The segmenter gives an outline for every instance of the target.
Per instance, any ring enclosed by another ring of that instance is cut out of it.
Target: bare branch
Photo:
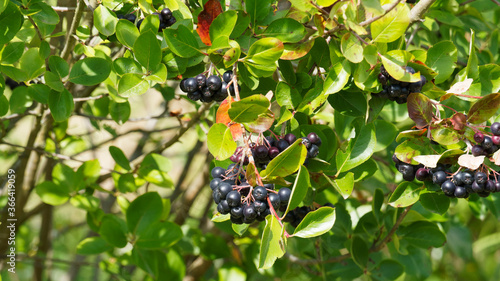
[[[410,22],[409,26],[410,26],[416,22],[422,21],[423,18],[425,13],[426,13],[429,8],[436,0],[421,0],[411,9],[410,16]]]

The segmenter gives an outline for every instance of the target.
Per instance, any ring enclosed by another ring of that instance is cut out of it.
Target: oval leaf
[[[333,226],[335,222],[335,213],[334,208],[328,207],[322,207],[314,211],[308,213],[294,231],[293,236],[304,238],[309,238],[318,236],[323,234],[329,231]]]

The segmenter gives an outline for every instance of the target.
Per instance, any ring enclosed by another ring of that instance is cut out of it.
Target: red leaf
[[[455,113],[451,118],[451,123],[452,123],[455,130],[460,131],[464,129],[467,122],[467,117],[462,113]]]
[[[212,22],[221,12],[222,14],[222,8],[220,2],[216,0],[210,0],[204,5],[204,9],[198,16],[198,24],[197,31],[203,43],[211,47],[211,42],[209,34],[209,29]]]
[[[407,103],[408,113],[410,118],[415,122],[418,129],[421,129],[429,125],[432,120],[432,104],[429,99],[425,95],[418,93],[412,93],[408,96]]]
[[[216,123],[220,123],[225,124],[225,125],[230,127],[230,130],[232,134],[233,140],[236,141],[242,136],[243,130],[241,124],[237,123],[232,123],[232,121],[229,116],[228,111],[231,107],[231,103],[235,100],[231,97],[229,97],[221,103],[217,111],[216,116]]]

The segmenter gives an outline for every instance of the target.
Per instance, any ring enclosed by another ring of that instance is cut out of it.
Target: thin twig
[[[94,96],[87,97],[75,98],[72,100],[75,102],[80,102],[92,100],[95,100],[103,98],[109,96],[109,94],[100,94],[102,95]]]
[[[61,52],[61,56],[64,60],[68,61],[69,58],[76,44],[76,38],[72,35],[76,34],[76,30],[79,25],[84,9],[84,5],[82,4],[82,0],[77,0],[77,4],[74,17],[70,28],[67,33],[66,38],[66,39],[63,51]]]
[[[409,28],[413,23],[421,21],[424,16],[424,15],[429,8],[436,0],[421,0],[411,9],[410,14],[410,21]]]
[[[366,26],[377,20],[381,18],[394,9],[402,0],[398,0],[398,1],[394,3],[381,15],[374,17],[371,18],[360,23],[359,25],[362,26]]]

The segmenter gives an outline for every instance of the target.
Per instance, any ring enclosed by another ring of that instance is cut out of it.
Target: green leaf
[[[0,0],[0,14],[4,11],[10,1],[8,0]]]
[[[45,181],[40,183],[35,187],[35,191],[40,197],[40,198],[44,203],[55,206],[63,204],[70,199],[69,193],[67,188],[58,185],[50,181]]]
[[[378,276],[376,280],[385,281],[395,280],[405,272],[405,267],[398,262],[398,261],[391,259],[387,259],[382,261],[374,271],[372,271],[372,275],[374,276]]]
[[[405,32],[409,24],[410,20],[410,11],[409,6],[404,3],[399,3],[395,8],[381,18],[375,21],[370,25],[372,37],[374,42],[384,42],[388,43],[396,40],[402,36]]]
[[[23,54],[25,46],[23,42],[10,42],[10,43],[6,45],[2,51],[0,53],[0,62],[4,64],[13,64],[19,60]]]
[[[32,105],[32,98],[30,97],[28,88],[23,86],[22,86],[15,88],[12,92],[12,94],[9,101],[9,105],[11,113],[22,113],[26,111],[26,109]]]
[[[259,268],[264,269],[271,268],[274,264],[277,258],[279,258],[283,256],[285,252],[284,247],[285,247],[284,242],[285,243],[282,237],[282,229],[278,221],[274,216],[271,215],[266,217],[266,225],[263,231],[260,248],[259,261]]]
[[[131,173],[126,173],[119,175],[117,186],[118,190],[123,193],[131,192],[135,192],[136,191],[138,187],[136,184],[134,175]]]
[[[18,6],[13,3],[15,2],[9,1],[5,9],[0,15],[0,45],[3,45],[11,41],[20,29],[23,23],[24,18],[19,10]]]
[[[305,28],[302,24],[295,20],[291,18],[282,18],[273,21],[269,25],[264,32],[263,35],[267,37],[273,37],[279,40],[284,43],[296,43],[303,39],[306,34]]]
[[[473,124],[479,124],[484,122],[496,114],[497,111],[500,107],[500,93],[494,93],[486,96],[480,99],[472,105],[468,113],[468,119],[467,121]]]
[[[301,166],[305,160],[307,153],[307,149],[303,143],[302,145],[302,140],[298,139],[291,145],[283,151],[276,157],[270,161],[265,170],[261,171],[260,175],[266,180],[275,177],[284,177],[289,175],[297,171]]]
[[[260,114],[267,112],[270,103],[268,99],[264,95],[260,94],[261,95],[253,95],[236,102],[231,103],[231,107],[228,111],[229,116],[233,122],[239,123],[252,122],[256,120]]]
[[[158,15],[154,15],[150,15],[145,17],[142,22],[140,26],[140,33],[142,34],[147,33],[151,33],[155,35],[158,33],[159,28],[160,24],[160,20]]]
[[[181,228],[177,224],[170,222],[167,221],[163,222],[157,222],[153,224],[140,234],[135,244],[135,246],[146,249],[165,249],[170,247],[180,240],[183,236]]]
[[[442,41],[432,46],[428,51],[427,56],[426,65],[439,74],[435,78],[435,85],[443,82],[450,77],[454,70],[457,59],[457,49],[451,41]]]
[[[113,246],[106,242],[103,238],[99,237],[88,237],[83,240],[78,244],[76,249],[76,253],[82,255],[94,255],[102,253],[113,249]]]
[[[160,63],[157,67],[157,68],[152,71],[149,74],[145,79],[148,81],[151,81],[156,82],[162,84],[166,82],[167,78],[167,68],[164,63]]]
[[[124,221],[115,215],[107,214],[103,216],[99,230],[99,233],[104,240],[108,243],[116,247],[121,248],[125,247],[127,244],[126,229],[126,225]]]
[[[33,84],[28,87],[28,91],[29,91],[31,97],[38,102],[44,104],[48,104],[48,99],[51,91],[49,87],[43,84]]]
[[[398,129],[394,124],[381,119],[378,119],[374,121],[374,125],[376,129],[376,139],[377,143],[375,147],[374,152],[382,151],[383,150],[387,149],[387,147],[393,143],[396,138],[398,134]]]
[[[467,76],[463,78],[472,78],[476,79],[479,75],[478,60],[476,53],[475,40],[475,34],[474,30],[471,29],[471,38],[469,46],[469,55],[467,65],[465,69],[465,73],[463,73]],[[454,17],[452,18],[458,18],[456,17],[452,16]]]
[[[428,147],[428,144],[426,147],[426,142],[421,138],[412,138],[405,141],[396,147],[395,153],[398,159],[406,163],[414,165],[420,164],[414,160],[413,161],[413,157],[420,155],[424,155],[429,154],[426,149],[422,149]]]
[[[78,168],[77,173],[81,173],[83,175],[83,179],[86,185],[89,185],[96,182],[100,175],[101,167],[98,159],[93,159],[95,160],[89,160],[85,162]]]
[[[377,142],[376,141],[375,127],[374,127],[373,123],[370,123],[360,129],[359,133],[356,131],[356,137],[350,140],[345,152],[338,150],[336,158],[336,162],[338,173],[348,171],[353,168],[363,163],[371,157],[374,151]]]
[[[207,136],[207,142],[208,148],[211,154],[218,160],[223,160],[229,158],[235,151],[237,146],[235,141],[233,140],[230,128],[225,125],[220,123],[215,123],[210,129]]]
[[[354,186],[354,174],[351,172],[346,173],[343,177],[337,178],[332,181],[329,177],[325,175],[326,180],[341,194],[344,199],[347,199],[352,193]]]
[[[424,193],[420,194],[420,198],[419,199],[422,206],[430,211],[437,213],[441,215],[444,215],[448,209],[450,205],[450,198],[445,195],[441,193],[427,192],[428,193]]]
[[[399,81],[408,82],[412,83],[420,81],[421,78],[419,73],[412,74],[406,71],[406,66],[411,59],[413,59],[413,55],[406,51],[398,50],[394,50],[380,56],[382,61],[383,65],[390,75],[395,79]]]
[[[233,231],[241,237],[246,231],[249,227],[249,224],[231,224]]]
[[[188,28],[183,25],[179,25],[177,30],[168,28],[163,30],[165,41],[167,42],[168,46],[172,52],[181,57],[187,58],[195,56],[201,53],[198,47],[198,42],[196,38],[193,34]]]
[[[296,0],[292,0],[289,2],[291,2],[293,7],[303,12],[308,12],[316,9],[310,1]]]
[[[350,92],[342,91],[334,95],[329,95],[328,100],[329,104],[337,111],[344,115],[353,116],[355,117],[360,116],[366,116],[367,112],[368,103],[366,99],[366,95],[360,91]]]
[[[172,167],[169,159],[159,154],[154,153],[150,153],[144,158],[138,171],[138,175],[145,179],[145,180],[158,186],[170,188],[174,185],[172,180],[168,174]]]
[[[350,33],[346,33],[343,37],[342,35],[341,44],[341,48],[342,52],[347,60],[354,63],[360,63],[363,59],[363,48],[360,41],[353,35]]]
[[[281,60],[278,60],[279,70],[281,74],[285,80],[288,84],[293,85],[297,83],[297,76],[295,73],[294,67],[291,61],[283,60],[279,59]]]
[[[68,90],[65,89],[61,92],[51,91],[48,98],[48,104],[50,111],[51,109],[51,114],[56,122],[61,122],[67,120],[71,115],[73,111],[74,107],[73,97]]]
[[[428,97],[420,93],[411,93],[408,97],[407,102],[408,114],[411,119],[415,122],[417,128],[421,129],[427,126],[431,123],[433,116],[433,109],[434,109],[430,100]]]
[[[323,90],[323,94],[328,95],[336,93],[343,89],[347,83],[349,79],[351,71],[351,66],[348,60],[338,62],[332,66],[324,83]]]
[[[251,24],[254,30],[257,28],[257,23],[264,19],[268,14],[270,10],[271,6],[271,0],[248,0],[246,1],[245,2],[245,8],[246,12],[250,15],[250,18]]]
[[[36,22],[43,23],[49,25],[55,25],[60,22],[59,21],[59,17],[57,13],[52,7],[45,3],[41,2],[30,4],[29,9],[37,12],[32,16],[33,18]]]
[[[80,84],[85,86],[89,86],[96,85],[102,82],[107,79],[111,71],[111,63],[105,59],[97,57],[88,57],[83,59],[76,62],[73,66],[70,72],[69,81],[76,84]]]
[[[419,221],[406,226],[400,227],[397,233],[403,236],[403,238],[413,246],[426,249],[431,247],[435,247],[435,248],[443,246],[446,240],[446,237],[436,224],[431,222],[425,221]]]
[[[295,109],[300,103],[302,99],[302,98],[298,90],[294,87],[292,87],[288,84],[284,82],[279,82],[276,87],[275,96],[276,94],[276,100],[278,104],[282,107],[286,107],[288,109]]]
[[[49,57],[49,65],[51,72],[56,74],[61,78],[62,78],[66,77],[69,73],[69,65],[65,60],[58,56],[53,55]]]
[[[110,146],[109,149],[109,151],[112,157],[116,163],[117,164],[124,169],[128,171],[132,170],[131,169],[128,158],[125,155],[121,149],[115,146]]]
[[[94,11],[94,25],[100,33],[106,36],[110,36],[114,34],[115,33],[115,29],[118,21],[117,17],[106,7],[103,5],[99,5]]]
[[[144,94],[150,87],[148,82],[142,77],[144,76],[140,74],[126,73],[121,78],[118,83],[118,94],[123,97],[127,98]]]
[[[0,95],[0,116],[3,116],[7,114],[9,109],[9,102],[5,95]]]
[[[126,212],[126,217],[128,229],[131,233],[140,237],[142,235],[148,233],[150,227],[154,225],[157,221],[158,222],[162,214],[163,208],[162,201],[160,195],[156,192],[147,192],[132,201]],[[162,232],[165,230],[158,229],[158,231]],[[150,237],[154,234],[149,233]]]
[[[88,211],[96,211],[99,207],[100,201],[97,197],[86,195],[79,194],[74,196],[70,199],[70,203],[74,206],[81,209]]]
[[[470,229],[466,227],[458,225],[453,225],[447,230],[446,235],[447,247],[449,247],[451,251],[459,257],[467,261],[471,260],[473,258],[472,239],[472,235]],[[480,241],[480,239],[478,240],[475,239],[475,241]],[[482,239],[488,236],[484,236]]]
[[[259,85],[259,79],[251,74],[247,68],[247,65],[242,63],[243,62],[238,62],[239,77],[243,83],[247,85],[251,90],[255,90]]]
[[[110,101],[109,106],[109,112],[112,118],[116,123],[121,124],[125,123],[129,118],[130,116],[131,111],[130,102],[126,101],[122,103],[117,103],[113,101]]]
[[[20,59],[20,69],[27,74],[27,80],[32,79],[42,74],[45,70],[45,63],[44,59],[40,56],[38,48],[30,48],[24,53]]]
[[[301,165],[299,169],[293,185],[292,191],[289,202],[286,212],[288,212],[288,210],[292,210],[299,206],[302,201],[305,197],[311,185],[310,181],[309,172],[305,166]]]
[[[274,65],[275,69],[275,63],[280,57],[283,52],[284,47],[283,43],[279,40],[275,38],[264,38],[255,42],[251,45],[247,55],[244,59],[245,62],[252,62],[259,65]]]
[[[298,237],[305,238],[309,238],[319,236],[329,231],[333,226],[335,222],[335,209],[330,207],[322,207],[314,211],[308,213],[294,231],[293,236]]]
[[[366,268],[368,260],[369,260],[369,249],[364,240],[358,236],[355,236],[352,241],[350,249],[350,252],[355,263],[361,268]]]
[[[45,84],[55,91],[60,92],[64,91],[64,86],[60,78],[57,74],[55,74],[50,71],[46,71],[44,75],[45,80]]]
[[[229,10],[220,14],[214,19],[210,25],[209,29],[209,33],[211,41],[214,42],[218,38],[222,36],[229,36],[233,30],[237,21],[238,16],[236,10]]]
[[[249,132],[258,134],[263,133],[270,129],[274,122],[274,114],[271,110],[267,109],[265,113],[259,114],[257,119],[253,121],[244,123],[245,128],[249,131]]]
[[[162,54],[159,42],[154,33],[150,32],[147,32],[140,35],[135,42],[133,48],[135,57],[139,63],[147,69],[152,70],[156,69],[160,63],[162,58]]]
[[[134,44],[139,36],[140,36],[140,33],[136,26],[131,22],[125,19],[120,19],[116,25],[116,36],[119,42],[131,49],[133,48]]]
[[[407,182],[405,181],[398,185],[392,194],[389,199],[389,205],[396,208],[401,208],[409,206],[415,203],[419,200],[419,195],[423,187],[411,182]]]
[[[113,68],[117,73],[117,74],[121,76],[128,73],[142,74],[143,72],[141,65],[136,61],[130,58],[119,58],[113,61]]]

